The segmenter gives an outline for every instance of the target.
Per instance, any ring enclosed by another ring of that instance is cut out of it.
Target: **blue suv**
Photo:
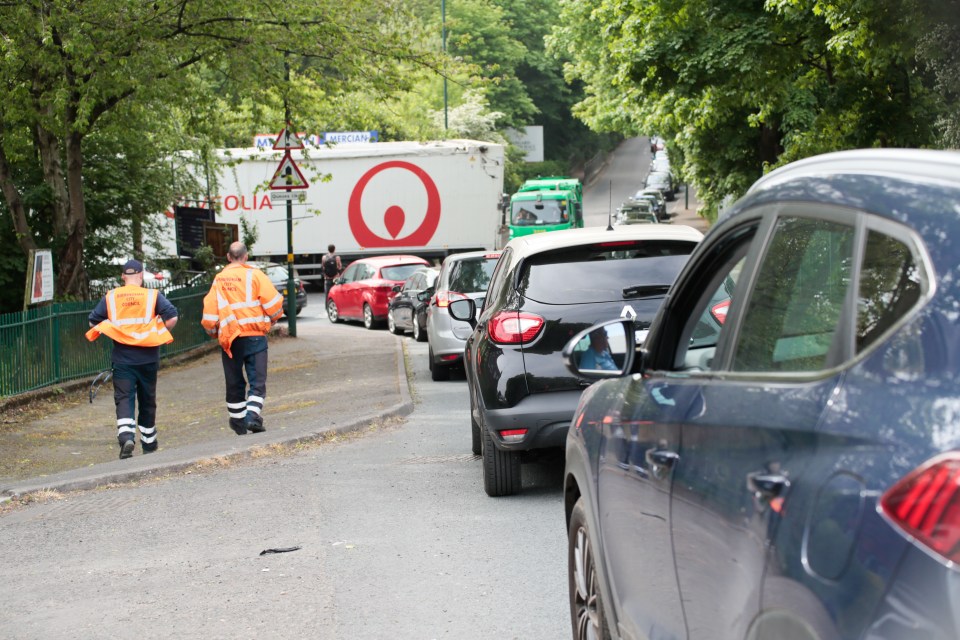
[[[583,330],[564,347],[567,367],[586,379],[611,376],[611,372],[582,371],[577,367],[592,331],[605,330],[620,372],[585,389],[567,436],[564,496],[569,539],[568,557],[571,616],[575,638],[648,638],[697,640],[960,639],[960,153],[877,149],[834,153],[797,162],[765,175],[709,232],[679,275],[639,349],[632,324],[614,320]]]

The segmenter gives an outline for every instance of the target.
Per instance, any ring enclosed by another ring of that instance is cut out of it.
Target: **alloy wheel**
[[[603,637],[601,633],[601,622],[599,610],[600,599],[598,593],[597,575],[592,551],[585,527],[581,526],[577,529],[574,553],[574,579],[576,587],[574,598],[574,605],[576,609],[576,639],[581,640],[596,640]]]

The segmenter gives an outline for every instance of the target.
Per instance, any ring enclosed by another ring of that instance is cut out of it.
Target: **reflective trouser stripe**
[[[146,427],[142,425],[138,425],[140,433],[140,438],[142,443],[149,444],[153,444],[157,439],[157,432],[155,427]]]
[[[255,413],[260,416],[264,402],[264,398],[259,396],[253,395],[252,394],[248,396],[246,405],[247,411]]]
[[[236,403],[231,402],[227,402],[228,413],[231,418],[236,418],[241,419],[245,417],[246,413],[246,403],[242,402]]]

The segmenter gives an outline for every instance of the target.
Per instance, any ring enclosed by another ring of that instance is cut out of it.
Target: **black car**
[[[599,379],[583,393],[566,440],[564,482],[570,610],[574,638],[654,638],[669,640],[955,640],[960,637],[960,365],[960,153],[896,149],[871,149],[827,154],[786,165],[762,177],[708,233],[678,277],[639,351],[633,345],[634,328],[615,317],[575,335],[563,352],[572,371]],[[615,373],[585,357],[588,341],[597,332],[606,331]]]
[[[674,279],[703,234],[687,226],[650,224],[626,226],[610,231],[599,228],[558,231],[515,238],[506,245],[491,278],[481,313],[475,319],[476,303],[471,299],[458,299],[449,305],[450,316],[476,325],[465,346],[464,363],[470,397],[473,453],[483,455],[483,485],[489,496],[519,493],[521,455],[529,450],[564,446],[568,426],[587,381],[567,371],[560,351],[573,335],[610,315],[633,318],[639,331],[644,329],[653,318]]]
[[[409,330],[416,341],[426,341],[427,312],[429,301],[429,295],[418,295],[424,292],[432,293],[440,270],[432,267],[419,269],[410,275],[402,285],[395,285],[393,290],[397,293],[391,300],[388,306],[387,325],[389,332],[396,334],[401,334]]]

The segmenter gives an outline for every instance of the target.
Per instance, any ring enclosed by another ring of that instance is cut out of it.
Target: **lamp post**
[[[448,101],[447,80],[446,73],[444,73],[443,82],[444,115],[444,124],[445,130],[448,129]],[[442,37],[442,50],[445,55],[446,53],[446,38],[445,15],[445,0],[441,0]]]

